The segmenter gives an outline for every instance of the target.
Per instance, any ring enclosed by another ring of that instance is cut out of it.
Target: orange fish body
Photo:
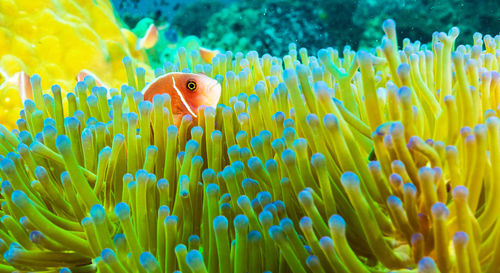
[[[105,87],[107,88],[104,84],[98,77],[88,70],[87,69],[83,69],[77,74],[76,78],[77,82],[82,81],[84,81],[84,78],[87,76],[91,76],[95,81],[97,86],[101,87]]]
[[[138,39],[136,43],[136,50],[147,49],[149,49],[155,46],[159,39],[158,32],[158,28],[153,24],[151,24],[148,28],[143,38]]]
[[[202,59],[205,63],[209,63],[210,64],[212,63],[212,59],[218,54],[221,53],[217,50],[211,50],[201,47],[200,46],[199,51],[200,55]]]
[[[22,71],[15,73],[14,78],[15,76],[15,78],[19,87],[21,99],[23,102],[27,99],[33,99],[33,95],[32,88],[30,81],[30,76],[23,71]]]
[[[154,95],[166,93],[171,97],[171,103],[175,124],[179,125],[184,115],[190,115],[193,119],[197,119],[198,115],[198,108],[203,105],[204,106],[216,107],[221,94],[221,86],[217,81],[203,74],[173,72],[160,76],[151,82],[143,89],[144,99],[152,102]]]
[[[10,86],[15,88],[19,91],[19,95],[22,103],[27,99],[33,100],[33,94],[29,75],[23,71],[16,72],[15,74],[10,77],[0,71],[0,78],[4,78],[4,81],[0,85],[0,91]]]

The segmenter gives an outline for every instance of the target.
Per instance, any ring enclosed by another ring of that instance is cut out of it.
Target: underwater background
[[[197,36],[205,47],[244,52],[255,50],[262,54],[268,53],[274,56],[286,55],[288,43],[294,42],[299,47],[306,47],[313,52],[328,46],[339,48],[349,45],[354,50],[375,47],[380,44],[383,33],[380,26],[385,19],[392,18],[398,23],[398,36],[401,40],[406,37],[426,43],[430,42],[434,31],[449,29],[453,26],[460,27],[461,34],[457,39],[458,44],[468,43],[472,42],[472,35],[480,29],[484,33],[498,33],[500,26],[500,1],[450,0],[314,0],[305,1],[285,0],[196,0],[141,0],[133,1],[112,0],[114,6],[126,25],[132,28],[145,17],[150,18],[158,25],[165,25],[165,38],[174,43],[183,37],[191,35]]]

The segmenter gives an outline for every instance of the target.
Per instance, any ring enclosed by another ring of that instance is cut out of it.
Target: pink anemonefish
[[[221,52],[218,50],[211,50],[206,48],[200,47],[199,50],[200,55],[203,61],[210,64],[212,63],[212,59],[218,54]]]
[[[13,78],[14,78],[16,83],[19,88],[21,99],[23,102],[27,99],[33,99],[33,95],[32,88],[29,75],[23,71],[22,71],[15,73]]]
[[[104,84],[98,77],[88,70],[87,69],[83,69],[77,74],[76,78],[77,82],[81,81],[83,82],[85,77],[87,76],[91,76],[95,81],[97,86],[101,87],[105,87],[107,88]]]
[[[136,43],[136,50],[147,49],[149,49],[155,46],[159,39],[158,32],[158,28],[153,24],[151,24],[148,28],[144,36],[144,37],[138,39]]]
[[[33,94],[29,75],[23,71],[16,72],[15,74],[10,77],[7,76],[6,73],[0,70],[0,79],[3,79],[3,82],[0,83],[0,90],[9,87],[17,88],[22,103],[27,99],[33,99]]]
[[[198,108],[203,105],[216,108],[221,94],[221,85],[214,79],[202,74],[173,72],[161,76],[148,83],[142,92],[145,100],[153,101],[154,95],[166,93],[170,96],[175,125],[179,125],[184,115],[188,114],[196,120],[198,116]]]
[[[142,91],[145,100],[152,101],[155,95],[165,93],[170,96],[175,125],[179,125],[184,115],[189,114],[195,120],[198,115],[198,108],[203,105],[215,108],[221,95],[221,86],[217,81],[203,74],[198,74],[177,72],[173,72],[158,77],[146,85]],[[101,86],[106,87],[100,79],[91,72],[87,70],[82,70],[77,76],[77,81],[83,81],[86,76],[90,76],[94,78],[97,86]]]

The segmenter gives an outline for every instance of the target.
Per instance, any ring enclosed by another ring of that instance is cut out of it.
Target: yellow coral
[[[9,101],[9,108],[3,105],[4,109],[0,109],[0,118],[11,122],[8,126],[13,126],[15,119],[6,117],[2,113],[6,110],[17,115],[22,106],[18,91],[14,92],[12,84],[2,84],[17,72],[24,71],[29,75],[38,74],[43,78],[42,87],[46,91],[52,83],[57,82],[64,91],[70,90],[74,87],[76,74],[83,69],[87,69],[100,76],[102,81],[109,86],[118,87],[126,78],[125,72],[121,68],[121,61],[124,56],[132,56],[140,64],[146,68],[147,57],[144,52],[135,50],[135,42],[136,38],[132,32],[121,29],[118,21],[114,16],[111,3],[107,0],[86,1],[70,0],[40,0],[34,1],[12,0],[0,0],[0,55],[0,71],[4,74],[0,78],[0,102]]]

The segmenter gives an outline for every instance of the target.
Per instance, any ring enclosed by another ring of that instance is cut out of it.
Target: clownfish
[[[9,87],[13,87],[18,89],[21,102],[23,102],[27,99],[33,99],[33,94],[29,75],[23,71],[16,72],[13,76],[9,77],[2,71],[0,71],[0,79],[3,78],[4,80],[0,85],[0,91]]]
[[[175,124],[179,125],[183,116],[189,114],[193,119],[197,119],[198,115],[198,108],[203,105],[216,108],[221,94],[221,85],[214,79],[202,74],[174,72],[160,76],[146,85],[142,91],[145,100],[153,101],[154,95],[166,93],[171,97],[171,103]]]
[[[148,28],[143,38],[138,39],[136,43],[136,50],[147,49],[149,49],[155,46],[159,39],[157,27],[153,24],[151,24]]]
[[[212,59],[218,54],[221,52],[218,50],[210,50],[206,48],[200,47],[199,50],[200,55],[203,61],[210,64],[212,63]]]
[[[27,99],[33,99],[33,94],[32,87],[30,81],[30,76],[26,73],[24,71],[20,71],[20,72],[15,73],[13,78],[15,79],[16,84],[19,88],[21,99],[23,102]]]
[[[87,76],[91,76],[95,81],[97,86],[101,87],[105,87],[107,88],[103,83],[98,77],[88,70],[87,69],[83,69],[77,74],[76,78],[77,82],[82,81],[84,81],[84,78]]]

